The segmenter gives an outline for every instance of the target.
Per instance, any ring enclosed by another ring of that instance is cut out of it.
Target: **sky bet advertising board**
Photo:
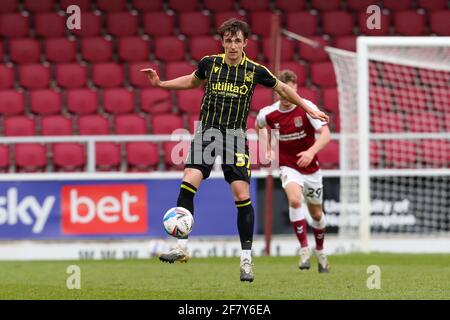
[[[144,237],[166,237],[162,222],[162,215],[170,208],[176,205],[179,190],[180,180],[164,180],[100,181],[36,181],[0,182],[0,239],[100,239]],[[237,235],[237,213],[229,185],[222,179],[210,179],[203,182],[195,198],[194,229],[191,236],[220,235]],[[251,183],[251,198],[256,198],[255,183]],[[254,207],[257,201],[253,201]]]

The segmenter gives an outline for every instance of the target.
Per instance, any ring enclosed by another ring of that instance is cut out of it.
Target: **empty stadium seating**
[[[357,35],[384,36],[418,36],[427,35],[450,36],[450,9],[446,0],[260,0],[213,0],[1,0],[0,5],[0,134],[6,136],[124,134],[171,134],[176,128],[194,129],[194,122],[199,119],[200,104],[203,96],[203,89],[173,92],[151,87],[141,68],[155,68],[163,81],[192,73],[202,57],[224,51],[216,34],[217,26],[232,16],[249,22],[253,31],[245,51],[249,58],[268,65],[271,53],[270,18],[275,13],[280,15],[282,26],[322,44],[355,51]],[[397,132],[450,131],[450,116],[446,113],[450,96],[442,87],[429,90],[427,86],[443,75],[420,69],[417,73],[400,66],[383,64],[377,67],[369,66],[374,79],[381,76],[385,79],[384,85],[371,87],[371,128],[373,132]],[[330,113],[332,130],[339,131],[339,107],[334,70],[326,52],[283,37],[280,69],[293,69],[298,75],[299,94]],[[0,144],[0,171],[36,172],[45,170],[66,171],[86,170],[86,146],[82,143],[49,143],[45,144],[21,144],[11,147]],[[145,171],[159,169],[180,169],[169,157],[175,143],[129,142],[125,143],[97,142],[96,167],[100,170],[114,170]],[[393,146],[386,142],[371,145],[371,163],[408,168],[420,162],[432,166],[448,166],[449,158],[432,156],[441,149],[448,150],[448,144],[429,140],[411,145],[408,141],[401,141],[400,147],[407,149],[405,157],[398,159]],[[257,110],[272,103],[272,90],[258,86],[253,98],[247,124],[252,129]],[[74,3],[82,9],[81,29],[70,30],[66,29],[66,8]],[[382,7],[381,29],[368,29],[366,7],[375,3]],[[338,168],[338,146],[334,143],[319,156],[327,168]],[[398,88],[395,76],[400,74],[409,88]],[[417,105],[427,112],[425,118],[417,109]]]

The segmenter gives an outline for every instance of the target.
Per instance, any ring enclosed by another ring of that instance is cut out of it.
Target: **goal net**
[[[280,46],[283,53],[285,40],[299,41],[300,58],[307,50],[326,51],[332,63],[336,77],[339,109],[333,115],[334,120],[338,112],[338,125],[332,124],[333,140],[339,143],[339,168],[338,173],[323,169],[324,181],[334,176],[339,177],[332,189],[338,189],[338,205],[327,206],[327,187],[324,183],[324,208],[328,216],[329,226],[333,226],[341,240],[350,240],[352,249],[368,252],[371,248],[369,239],[436,237],[450,237],[450,37],[357,37],[357,53],[326,46],[322,42],[299,35],[282,28],[279,36],[284,38]],[[326,88],[320,88],[323,97],[319,100],[319,107],[330,110],[326,103]]]
[[[327,49],[334,67],[338,84],[340,123],[340,167],[341,171],[340,188],[340,236],[359,239],[360,250],[369,251],[369,240],[370,236],[385,235],[450,235],[450,38],[438,37],[371,37],[359,37],[357,43],[357,54],[332,48]]]

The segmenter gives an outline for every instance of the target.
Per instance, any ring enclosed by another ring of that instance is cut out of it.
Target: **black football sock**
[[[250,198],[242,201],[235,201],[236,206],[238,210],[237,222],[241,245],[241,250],[251,250],[252,246],[253,235],[254,221],[254,210],[251,204]]]
[[[187,182],[183,181],[181,184],[179,196],[177,202],[177,206],[179,207],[183,207],[191,212],[192,215],[194,215],[194,197],[197,190],[194,186]]]

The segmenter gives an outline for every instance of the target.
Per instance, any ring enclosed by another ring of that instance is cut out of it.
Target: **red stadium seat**
[[[312,0],[311,7],[320,11],[327,11],[338,10],[340,5],[340,0]]]
[[[414,77],[415,77],[413,68],[396,64],[384,63],[381,67],[381,74],[379,75],[383,80],[384,84],[389,84],[395,87],[399,86],[399,78],[403,84],[414,85]]]
[[[74,63],[69,63],[65,64],[57,64],[55,68],[56,79],[57,85],[66,89],[82,88],[86,86],[87,80],[87,70],[86,66],[80,64]]]
[[[81,40],[81,50],[83,59],[89,62],[104,62],[112,60],[112,41],[106,39],[101,37],[91,37],[89,38],[85,38]]]
[[[149,46],[148,41],[140,37],[122,37],[118,39],[118,53],[120,60],[127,61],[134,61],[132,62],[140,61],[144,61],[149,59]]]
[[[269,4],[270,0],[261,0],[257,1],[251,0],[241,0],[240,3],[240,8],[245,10],[252,11],[260,11],[269,10]]]
[[[75,61],[76,57],[77,50],[76,45],[76,41],[65,38],[47,38],[44,42],[45,53],[47,61],[59,63],[63,63]]]
[[[143,134],[147,134],[147,128],[146,119],[142,116],[134,113],[132,114],[119,114],[114,117],[114,123],[115,133],[119,135]]]
[[[218,12],[214,15],[213,16],[213,21],[215,29],[218,29],[222,23],[229,19],[234,18],[240,19],[241,20],[246,21],[246,18],[240,12],[234,11],[226,11],[222,12]]]
[[[121,37],[128,36],[132,36],[136,34],[138,29],[138,16],[129,12],[113,12],[108,14],[106,19],[107,23],[107,29],[109,34],[113,36]]]
[[[431,166],[435,168],[439,167],[442,168],[448,168],[450,165],[450,142],[442,140],[421,140],[420,145],[420,149],[422,160],[427,167]]]
[[[126,159],[129,172],[130,171],[145,171],[157,169],[159,161],[159,152],[158,147],[156,144],[149,142],[128,142],[125,147],[126,149]]]
[[[291,12],[300,11],[305,9],[306,0],[300,0],[296,1],[288,0],[276,0],[275,2],[275,6],[276,8],[286,12]]]
[[[316,34],[318,27],[318,17],[316,14],[306,11],[300,11],[298,12],[287,12],[286,19],[287,29],[292,32],[302,35],[306,36],[310,36]]]
[[[195,11],[200,8],[198,8],[198,1],[196,0],[169,0],[168,2],[169,8],[179,12]]]
[[[83,13],[83,15],[87,13],[87,12],[84,11],[91,11],[91,4],[92,0],[60,0],[60,6],[62,10],[66,11],[67,8],[72,5],[76,5],[80,8]]]
[[[364,11],[363,11],[358,14],[359,31],[360,29],[361,34],[363,34],[371,36],[383,36],[388,35],[390,34],[391,20],[391,16],[388,12],[384,11],[381,12],[380,19],[380,28],[378,29],[369,29],[367,26],[367,20],[371,15],[372,14],[368,14]]]
[[[303,98],[309,100],[315,104],[317,105],[318,103],[318,93],[316,90],[306,87],[299,87],[298,90],[299,95]]]
[[[41,89],[39,90],[33,90],[30,94],[30,98],[31,112],[41,115],[45,115],[56,114],[61,112],[61,98],[59,93],[54,91],[50,89]]]
[[[146,74],[140,71],[142,69],[147,68],[151,68],[155,70],[160,75],[161,75],[161,71],[158,65],[152,63],[146,62],[133,62],[135,63],[130,63],[128,69],[128,77],[129,81],[132,86],[144,88],[147,87],[151,87],[151,85]]]
[[[430,101],[431,97],[428,91],[421,87],[414,87],[413,86],[406,88],[399,88],[394,91],[395,96],[395,100],[397,105],[400,110],[407,112],[416,112],[418,108],[421,109],[426,109],[426,108]]]
[[[54,0],[38,0],[40,1],[32,0],[24,0],[24,8],[28,11],[30,11],[34,13],[37,12],[43,12],[52,11],[54,10],[55,2]]]
[[[369,144],[370,151],[369,149],[370,155],[370,163],[371,167],[375,167],[375,168],[380,166],[382,162],[382,149],[381,142],[379,141],[370,141],[370,146]]]
[[[120,167],[121,161],[121,148],[120,144],[116,143],[108,142],[97,142],[96,145],[96,169],[99,171],[118,171]]]
[[[0,90],[3,90],[12,88],[14,84],[14,69],[9,65],[4,64],[0,64]],[[0,100],[3,104],[3,102],[2,98]]]
[[[173,114],[159,114],[152,116],[151,121],[153,134],[172,134],[176,130],[184,127],[182,118],[180,116]]]
[[[169,14],[165,12],[146,12],[143,18],[143,29],[146,34],[157,37],[165,36],[169,36],[173,35],[175,26],[175,20],[174,16]]]
[[[394,104],[393,94],[392,89],[385,87],[372,86],[369,91],[369,95],[370,107],[372,110],[376,110],[380,112],[392,111]]]
[[[25,100],[23,94],[15,90],[2,90],[0,93],[0,115],[4,116],[15,115],[19,115],[25,113]]]
[[[171,62],[166,64],[166,76],[167,80],[190,74],[196,70],[196,66],[188,62]]]
[[[447,9],[447,1],[445,0],[418,0],[418,6],[421,8],[432,11],[439,10],[443,10]]]
[[[270,25],[271,18],[274,13],[270,11],[261,11],[257,12],[250,12],[250,23],[252,27],[252,32],[262,37],[269,37],[270,35],[270,31],[271,23]]]
[[[330,35],[335,36],[349,35],[353,33],[353,28],[354,22],[353,16],[349,13],[345,11],[328,11],[323,13],[322,17],[323,25],[323,32]]]
[[[19,66],[20,81],[20,85],[28,89],[36,89],[45,88],[49,86],[50,78],[50,69],[44,65],[36,64],[28,64]]]
[[[80,37],[96,37],[101,35],[102,23],[102,17],[96,13],[90,12],[83,12],[81,22],[80,29],[76,29],[70,30],[71,33]]]
[[[97,113],[98,109],[98,99],[97,92],[87,89],[74,89],[72,90],[67,90],[67,103],[68,111],[75,114],[90,114]]]
[[[167,62],[174,61],[179,61],[184,60],[185,56],[185,45],[183,41],[176,37],[169,36],[171,37],[159,37],[155,39],[155,57],[160,60]]]
[[[204,90],[200,89],[196,89],[194,90],[186,90],[176,91],[176,95],[178,100],[178,105],[179,109],[183,112],[190,113],[194,113],[198,114],[200,111],[204,93]]]
[[[170,142],[166,142],[163,144],[164,158],[164,162],[167,170],[184,170],[184,161],[186,158],[189,151],[190,141],[172,141]]]
[[[261,51],[258,39],[253,38],[249,38],[247,44],[247,45],[244,49],[245,53],[248,58],[253,59],[259,60],[258,58],[260,54]]]
[[[281,62],[280,65],[280,71],[285,70],[290,70],[294,72],[297,76],[297,84],[300,86],[304,84],[306,76],[305,66],[295,61],[287,61],[285,62]]]
[[[204,14],[201,12],[181,12],[178,16],[180,32],[188,37],[193,36],[202,36],[209,35],[210,27],[210,20],[209,16]]]
[[[37,13],[34,17],[36,34],[43,37],[61,37],[65,35],[66,29],[66,17],[54,12],[46,12],[44,13]]]
[[[234,9],[234,0],[223,0],[219,1],[215,0],[204,0],[204,4],[205,8],[214,12],[219,12],[230,11]]]
[[[8,172],[10,163],[10,159],[9,146],[7,145],[0,145],[0,172]]]
[[[4,62],[3,61],[4,51],[4,46],[2,42],[0,45],[0,56],[3,58],[0,58],[0,63]]]
[[[247,120],[247,129],[255,129],[255,125],[256,117],[251,115],[248,115]]]
[[[77,143],[57,143],[52,145],[53,163],[55,171],[83,171],[86,164],[86,153],[84,145]]]
[[[116,88],[114,89],[108,89],[104,90],[104,107],[105,111],[114,114],[121,114],[134,112],[134,97],[133,92],[124,88]]]
[[[337,48],[345,50],[350,51],[356,52],[356,36],[349,35],[351,36],[347,36],[335,37],[334,42],[334,46]]]
[[[40,45],[38,41],[30,38],[22,38],[18,39],[12,39],[9,44],[10,54],[10,60],[18,64],[37,63],[40,61]]]
[[[404,123],[405,125],[405,120],[404,115],[390,112],[385,112],[377,113],[373,112],[370,119],[371,121],[371,131],[378,133],[392,133],[405,132]]]
[[[450,93],[448,89],[442,88],[433,88],[432,91],[432,104],[434,109],[440,111],[441,111],[445,114],[448,114],[448,107],[450,104]],[[450,122],[448,127],[450,128]]]
[[[0,36],[3,36],[9,38],[27,37],[29,31],[30,25],[29,27],[30,20],[29,22],[29,17],[19,13],[7,13],[9,14],[4,14],[0,16]]]
[[[36,134],[35,122],[32,118],[25,116],[13,116],[4,118],[4,132],[5,136],[32,136]]]
[[[188,128],[188,129],[190,133],[194,133],[198,125],[198,122],[200,122],[200,114],[198,113],[196,114],[188,114],[187,120]]]
[[[339,107],[338,92],[336,87],[331,87],[329,88],[324,88],[323,93],[323,105],[326,110],[331,112],[335,114],[339,114]]]
[[[18,144],[14,146],[16,171],[21,172],[40,172],[45,171],[47,164],[47,149],[45,145],[34,143],[30,143],[28,144]]]
[[[313,83],[320,86],[325,87],[336,86],[336,79],[332,63],[327,61],[328,62],[318,62],[312,63],[311,67],[311,71],[312,75],[311,75]]]
[[[395,12],[394,19],[394,24],[396,32],[401,35],[408,36],[417,36],[424,35],[426,20],[426,16],[418,12],[410,10],[412,11],[399,11]]]
[[[110,12],[115,12],[124,11],[126,8],[126,0],[97,0],[96,3],[98,9],[103,11]]]
[[[196,37],[189,37],[189,44],[190,52],[192,59],[199,61],[205,56],[208,55],[217,54],[221,52],[221,42],[209,36],[200,36]]]
[[[405,117],[407,126],[411,132],[441,132],[439,117],[428,113],[417,114],[407,115]]]
[[[290,40],[285,37],[282,37],[281,40],[280,61],[283,62],[294,60],[293,59],[296,42],[295,40]],[[270,38],[265,38],[263,41],[263,49],[264,55],[267,60],[271,60],[269,58],[273,49],[272,46],[272,42]]]
[[[450,114],[448,113],[444,113],[443,118],[445,130],[446,132],[450,132]]]
[[[398,11],[407,10],[411,9],[412,5],[412,0],[384,0],[383,3],[383,7],[387,8],[393,11]]]
[[[339,144],[336,140],[331,140],[328,145],[317,154],[317,155],[321,168],[326,169],[338,169],[339,167],[339,156],[340,158]]]
[[[110,63],[99,63],[93,64],[92,71],[92,80],[94,85],[105,88],[112,88],[119,87],[123,85],[124,77],[124,72],[122,64]]]
[[[315,48],[302,42],[298,42],[299,48],[299,54],[300,58],[308,61],[312,61],[314,62],[327,60],[329,57],[326,51],[321,48]],[[325,40],[325,39],[319,36],[309,36],[308,38],[312,40],[316,41],[322,45],[329,45],[330,40]]]
[[[272,104],[273,102],[273,90],[269,88],[261,87],[257,87],[254,92],[253,97],[251,101],[251,109],[255,111],[258,111],[267,106]]]
[[[4,0],[0,2],[0,14],[14,12],[18,10],[18,0]]]
[[[450,23],[449,25],[450,17],[450,10],[444,10],[440,11],[430,12],[430,24],[431,32],[436,34],[440,36],[450,36]]]
[[[150,1],[146,0],[132,0],[133,7],[138,10],[141,11],[158,11],[162,10],[163,0],[154,0]]]
[[[80,135],[106,135],[110,134],[109,123],[109,119],[101,115],[93,114],[88,115],[80,115],[77,120],[78,131]]]
[[[384,142],[384,149],[385,159],[388,167],[395,168],[412,168],[416,166],[417,154],[417,147],[415,142],[410,140],[388,140]]]
[[[166,90],[158,88],[149,88],[147,89],[142,89],[140,93],[141,109],[143,111],[151,114],[162,113],[169,113],[172,108],[172,104],[170,92]]]
[[[375,5],[379,2],[376,0],[347,0],[347,6],[351,9],[357,11],[363,11],[365,12],[367,8],[371,5]]]
[[[44,136],[68,136],[72,135],[72,123],[71,119],[61,115],[49,115],[41,117],[41,134]]]

